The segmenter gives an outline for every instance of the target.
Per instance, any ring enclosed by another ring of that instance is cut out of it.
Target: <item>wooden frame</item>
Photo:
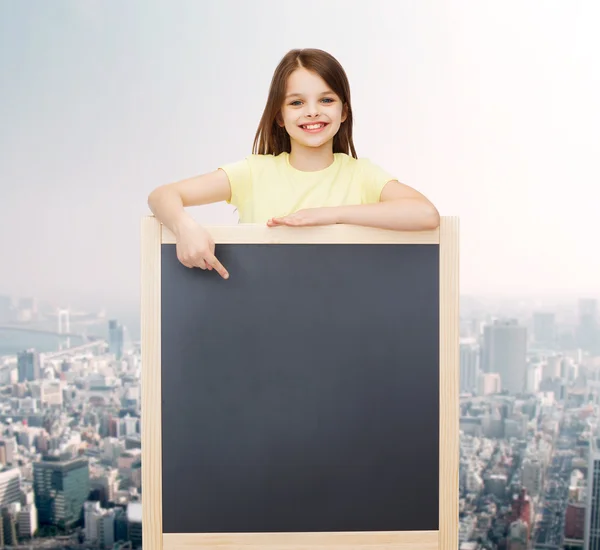
[[[208,228],[216,244],[223,243],[324,243],[440,244],[440,320],[439,527],[438,531],[295,533],[234,533],[162,534],[161,364],[161,244],[176,243],[174,235],[152,216],[143,217],[141,232],[142,428],[143,544],[146,550],[173,550],[218,548],[222,550],[244,549],[253,550],[347,549],[352,548],[419,550],[455,550],[458,546],[459,407],[459,262],[458,217],[442,217],[440,227],[434,231],[402,232],[352,226],[333,226],[296,228],[284,227],[270,228],[260,225],[214,226]]]

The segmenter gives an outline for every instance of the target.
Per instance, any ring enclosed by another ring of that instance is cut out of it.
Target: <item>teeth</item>
[[[302,126],[304,127],[302,128],[311,129],[315,129],[323,127],[325,125],[322,123],[319,124],[307,125]]]

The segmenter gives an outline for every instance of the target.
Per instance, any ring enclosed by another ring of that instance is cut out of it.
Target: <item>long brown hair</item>
[[[271,82],[267,100],[255,137],[253,147],[253,154],[270,154],[277,155],[283,152],[291,152],[291,145],[290,138],[285,128],[280,126],[277,121],[285,96],[288,78],[297,68],[304,68],[317,74],[323,79],[340,98],[346,109],[347,117],[340,127],[333,140],[333,152],[347,154],[357,158],[352,136],[353,118],[350,97],[350,89],[348,79],[342,65],[330,54],[320,49],[292,49],[281,60],[274,72]]]

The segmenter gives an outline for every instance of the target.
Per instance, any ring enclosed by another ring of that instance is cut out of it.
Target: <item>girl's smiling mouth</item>
[[[300,129],[301,128],[305,131],[311,133],[316,133],[320,131],[325,128],[328,124],[329,123],[319,122],[320,123],[315,123],[300,125]]]

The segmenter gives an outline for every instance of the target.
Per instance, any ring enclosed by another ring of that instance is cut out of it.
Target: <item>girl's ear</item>
[[[342,124],[347,118],[348,112],[348,104],[346,103],[344,103],[341,119]]]
[[[281,114],[281,112],[278,112],[275,119],[276,122],[280,127],[284,127],[284,123]]]

